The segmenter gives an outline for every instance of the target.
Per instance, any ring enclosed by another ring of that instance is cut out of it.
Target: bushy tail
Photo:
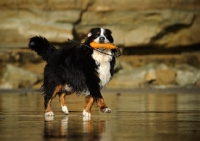
[[[39,55],[46,61],[48,61],[48,60],[53,52],[56,51],[56,48],[51,44],[49,42],[46,38],[39,36],[34,36],[36,37],[32,37],[29,42],[29,47]]]

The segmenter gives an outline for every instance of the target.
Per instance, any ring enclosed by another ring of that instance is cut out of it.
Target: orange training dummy
[[[93,41],[93,42],[90,43],[90,46],[94,48],[98,48],[111,49],[117,49],[117,48],[114,44],[110,43],[103,43],[105,44],[98,43]]]

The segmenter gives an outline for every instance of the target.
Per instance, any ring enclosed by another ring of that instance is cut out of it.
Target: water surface
[[[53,118],[46,118],[45,120],[43,109],[43,97],[36,92],[26,92],[9,93],[1,92],[0,97],[0,141],[9,141],[13,140],[18,141],[62,141],[66,140],[83,141],[136,141],[140,140],[157,141],[174,141],[195,141],[200,140],[200,93],[191,91],[185,92],[177,91],[168,93],[167,91],[163,92],[156,91],[150,92],[146,91],[142,92],[138,91],[104,91],[103,95],[108,106],[112,109],[112,113],[106,114],[101,113],[96,105],[93,106],[91,118],[85,118],[81,115],[85,101],[84,97],[78,97],[75,95],[66,96],[66,100],[69,111],[69,115],[65,115],[61,112],[58,97],[55,98],[52,105],[55,115]]]

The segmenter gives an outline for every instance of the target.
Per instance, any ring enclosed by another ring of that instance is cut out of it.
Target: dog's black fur
[[[83,45],[81,47],[69,46],[64,47],[60,49],[56,49],[52,44],[50,44],[48,40],[44,38],[39,36],[34,36],[36,37],[31,38],[28,46],[44,59],[47,63],[44,69],[44,81],[43,85],[44,99],[44,106],[46,110],[48,102],[53,96],[56,86],[60,85],[64,86],[67,85],[71,90],[65,90],[63,86],[62,92],[60,90],[57,94],[65,92],[66,94],[70,94],[75,92],[79,94],[85,93],[89,90],[89,94],[93,97],[95,101],[102,97],[100,90],[103,87],[99,85],[100,81],[99,75],[97,71],[99,64],[97,64],[92,56],[94,50]],[[100,28],[94,28],[90,30],[91,36],[87,38],[84,44],[90,47],[90,43],[99,36]],[[105,37],[112,43],[114,41],[110,30],[106,29]],[[111,76],[113,76],[115,61],[115,57],[112,57],[110,64],[110,72]],[[117,50],[110,50],[113,56]]]

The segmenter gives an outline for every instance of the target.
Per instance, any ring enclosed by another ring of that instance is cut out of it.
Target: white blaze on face
[[[105,33],[105,29],[104,28],[100,28],[100,36],[97,37],[94,41],[99,43],[99,39],[100,37],[104,37],[105,38],[104,43],[109,43],[110,42],[106,37],[104,34]]]

